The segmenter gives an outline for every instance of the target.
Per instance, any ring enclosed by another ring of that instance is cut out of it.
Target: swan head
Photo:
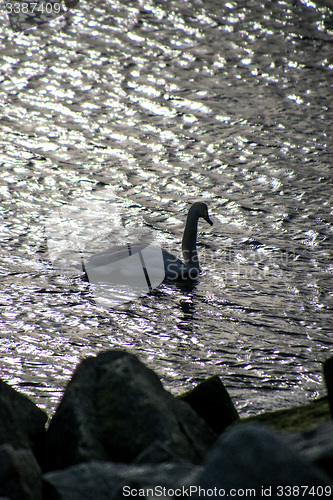
[[[212,226],[214,224],[213,223],[210,218],[208,212],[208,208],[205,202],[195,202],[191,207],[189,211],[189,213],[191,212],[195,214],[198,218],[202,218]]]

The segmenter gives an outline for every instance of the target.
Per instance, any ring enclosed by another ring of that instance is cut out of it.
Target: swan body
[[[182,251],[184,262],[166,250],[154,245],[146,243],[138,243],[123,245],[117,245],[91,256],[87,263],[81,265],[86,273],[90,282],[94,283],[109,282],[132,286],[144,271],[146,281],[150,290],[161,283],[165,279],[175,280],[188,278],[195,279],[200,272],[198,256],[196,246],[198,223],[200,217],[207,221],[210,225],[214,224],[209,218],[207,205],[202,202],[196,202],[189,208],[182,240]]]

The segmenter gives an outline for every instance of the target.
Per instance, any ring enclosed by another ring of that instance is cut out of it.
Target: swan
[[[196,279],[200,273],[200,269],[196,245],[197,237],[198,221],[201,217],[212,226],[213,222],[209,218],[207,205],[202,202],[196,202],[189,208],[182,240],[182,253],[184,262],[170,252],[157,246],[146,243],[128,243],[124,245],[116,245],[106,250],[92,255],[86,263],[82,262],[82,268],[90,283],[118,283],[124,285],[134,286],[143,274],[150,291],[165,279],[171,280],[188,279]]]
[[[202,202],[195,202],[190,208],[188,212],[181,246],[184,263],[168,252],[163,250],[164,263],[165,267],[166,278],[173,279],[177,279],[187,277],[192,278],[196,278],[200,272],[199,262],[196,245],[198,224],[199,218],[202,218],[212,226],[213,224],[208,213],[208,208],[206,204]]]

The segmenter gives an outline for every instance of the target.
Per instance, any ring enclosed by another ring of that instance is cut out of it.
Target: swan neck
[[[182,240],[182,252],[185,263],[187,267],[192,267],[199,268],[198,256],[196,246],[197,235],[198,221],[198,217],[190,211],[188,214]]]

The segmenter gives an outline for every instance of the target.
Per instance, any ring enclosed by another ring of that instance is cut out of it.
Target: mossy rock
[[[324,396],[302,406],[262,413],[254,416],[240,419],[239,424],[257,422],[268,426],[277,430],[300,431],[309,429],[323,423],[330,421],[331,419],[328,397]]]

